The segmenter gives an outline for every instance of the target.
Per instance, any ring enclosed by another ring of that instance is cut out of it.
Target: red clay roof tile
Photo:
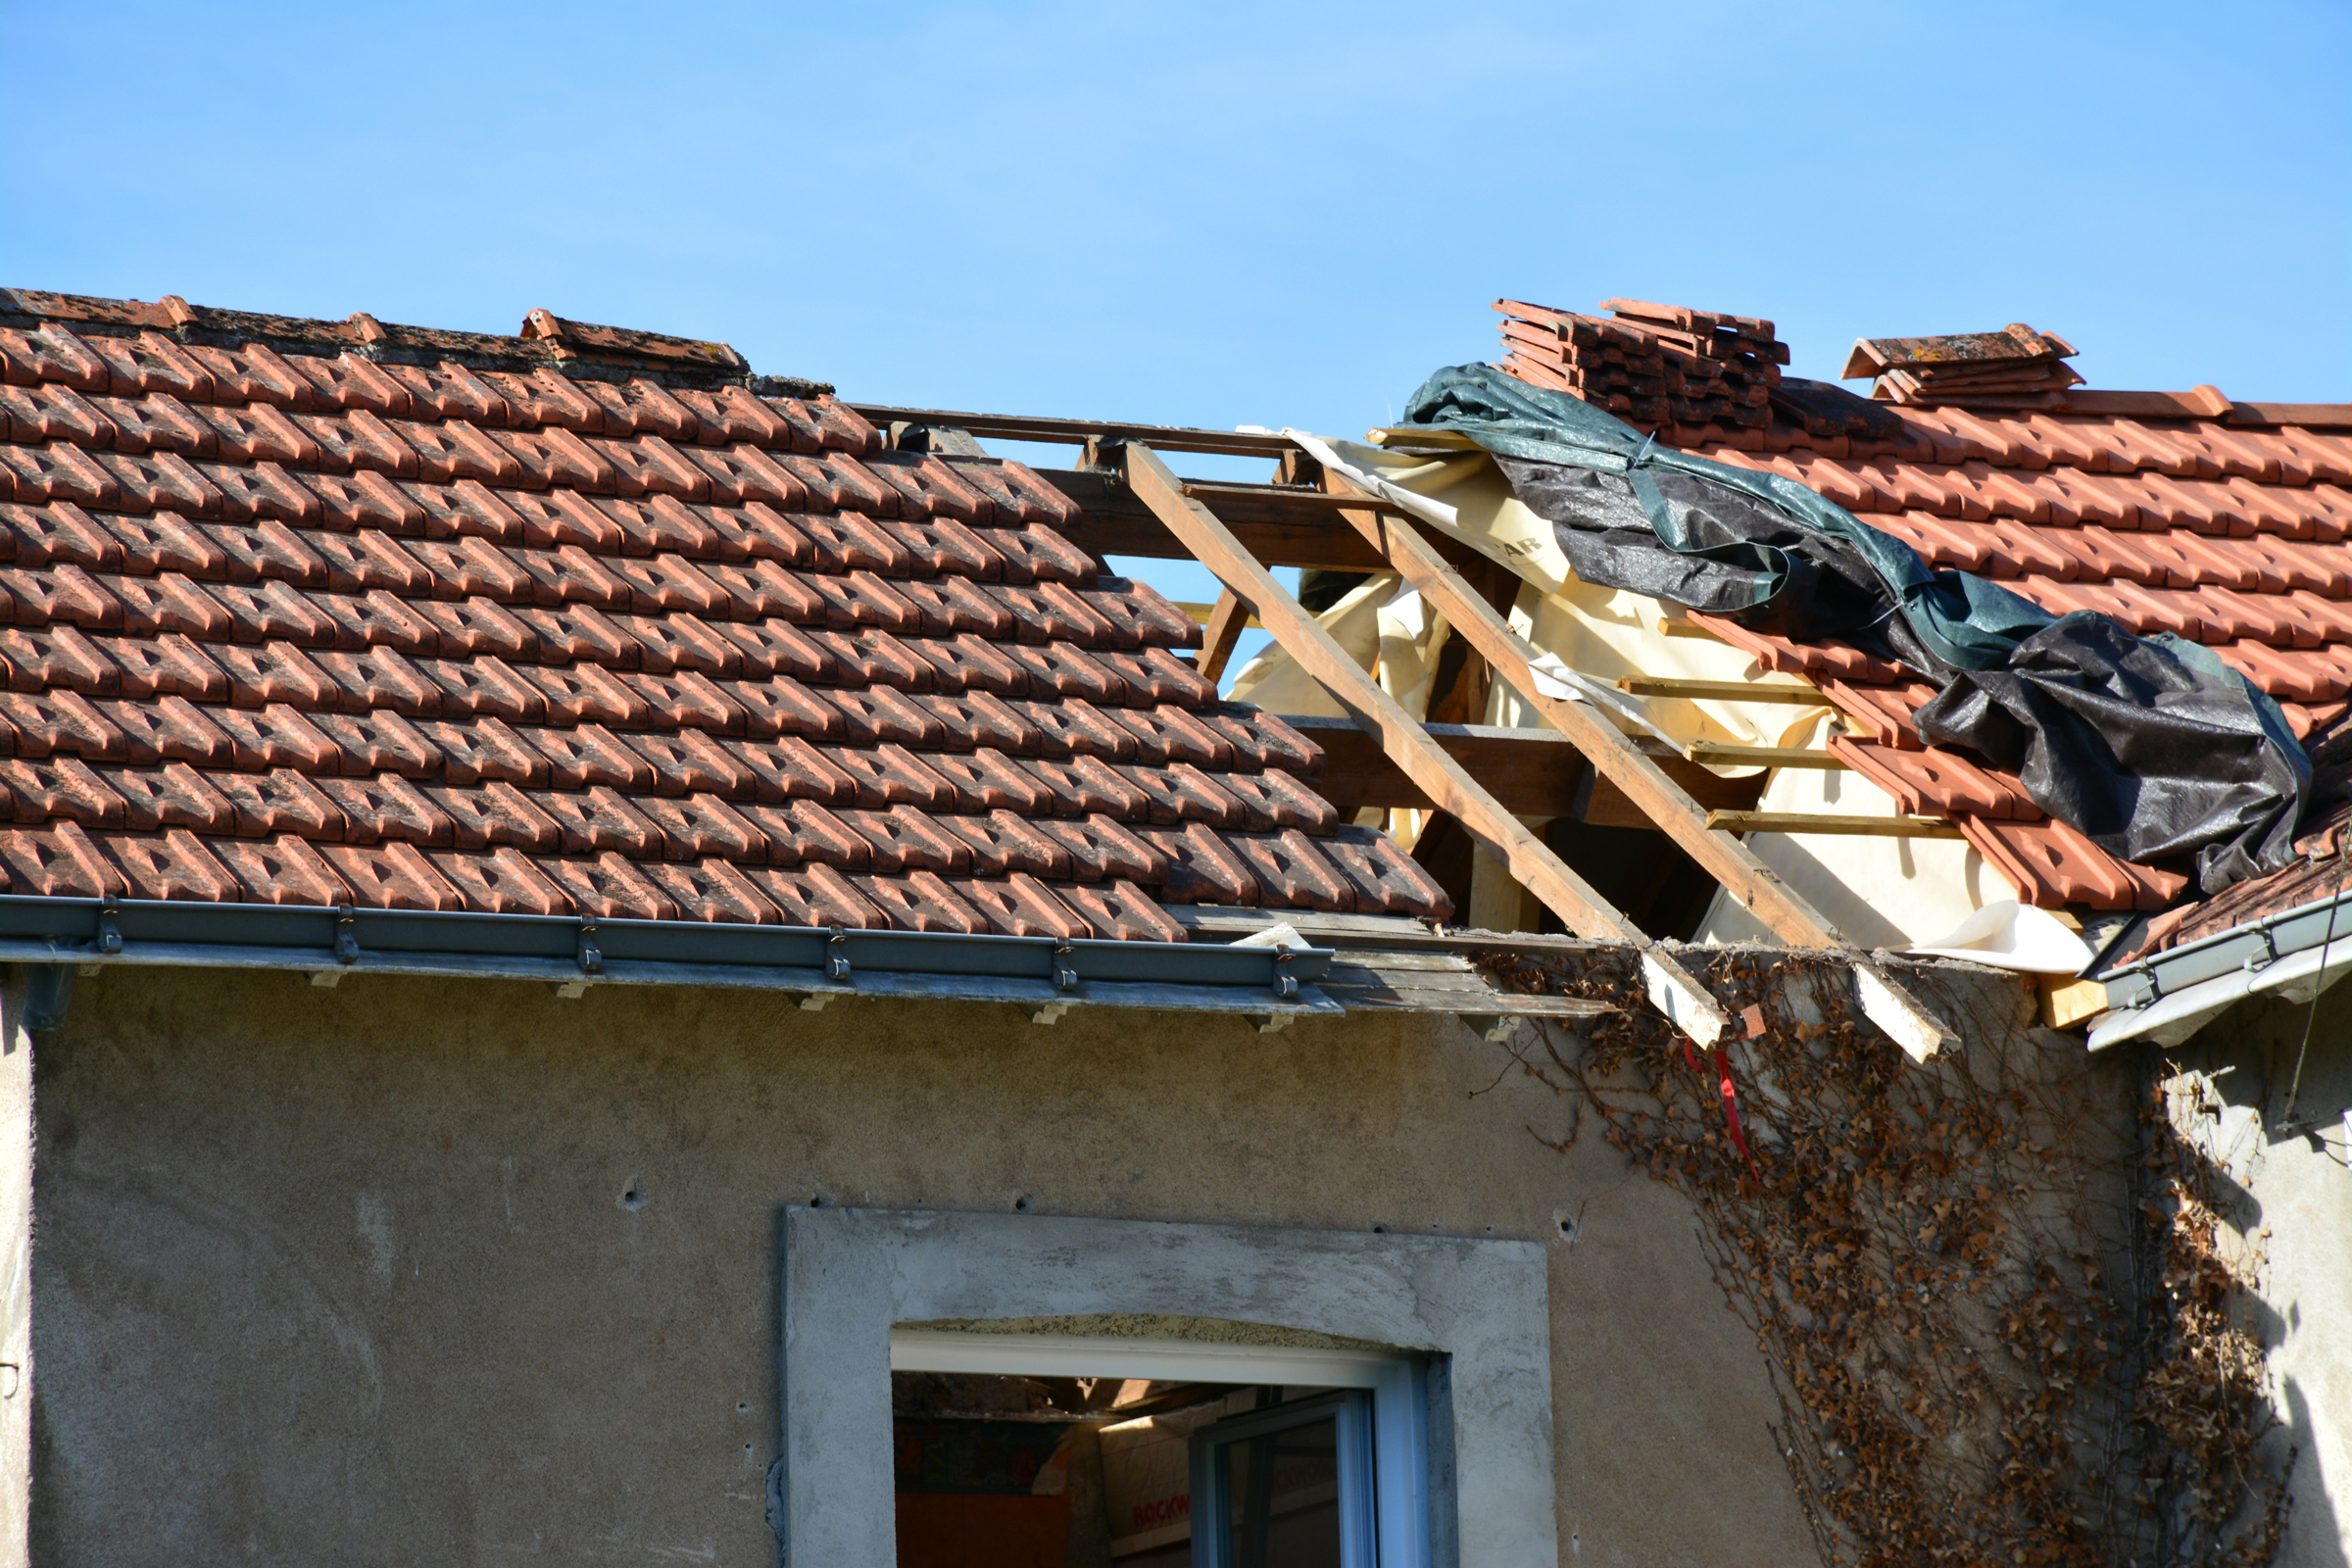
[[[125,885],[122,876],[75,822],[61,818],[50,823],[45,830],[18,829],[0,832],[0,865],[6,868],[11,893],[55,897],[96,899],[120,893]]]
[[[121,826],[126,818],[126,804],[101,777],[75,757],[61,754],[45,760],[12,759],[0,762],[0,788],[5,788],[11,802],[13,821],[35,825],[54,819],[67,819],[88,826]]]
[[[969,849],[973,874],[993,878],[1021,873],[1065,880],[1071,873],[1072,858],[1067,846],[1038,829],[1014,810],[998,808],[981,813],[946,813],[932,819],[944,830],[958,839]]]
[[[1200,646],[1200,627],[1147,588],[1109,577],[1054,530],[1078,516],[1070,500],[1020,464],[885,452],[881,434],[834,399],[764,399],[736,384],[670,387],[460,361],[506,341],[379,324],[271,320],[272,342],[174,339],[182,322],[233,320],[193,307],[70,301],[75,327],[1,328],[0,562],[10,724],[13,886],[614,917],[834,920],[1034,934],[1182,937],[1150,901],[1184,860],[1123,827],[1158,815],[1215,878],[1177,881],[1224,896],[1266,896],[1205,823],[1330,832],[1338,813],[1280,770],[1312,773],[1320,754],[1280,721],[1228,706],[1172,649]],[[560,323],[532,342],[567,353],[662,353],[613,330]],[[872,875],[865,895],[841,878],[845,865]]]
[[[1093,928],[1053,895],[1046,885],[1031,875],[1017,873],[1002,878],[951,881],[953,891],[987,919],[990,929],[1001,935],[1052,937],[1067,941],[1093,936]]]
[[[1057,901],[1087,922],[1096,937],[1103,939],[1178,942],[1189,940],[1187,931],[1167,916],[1144,890],[1131,881],[1115,880],[1108,883],[1049,884],[1049,890]]]
[[[302,834],[289,832],[277,835],[266,842],[213,840],[207,845],[218,861],[237,880],[244,902],[334,907],[351,900],[351,891],[313,845]]]
[[[533,865],[563,891],[576,914],[596,918],[672,919],[680,917],[676,903],[620,856],[609,851],[595,857],[571,856],[536,859]]]
[[[494,846],[509,846],[537,853],[555,853],[562,847],[562,827],[511,782],[495,779],[482,782],[479,788],[427,787],[425,794],[451,820],[453,841],[459,849],[478,850]]]
[[[193,833],[177,828],[158,834],[101,832],[91,838],[120,871],[128,897],[153,900],[185,899],[208,902],[239,902],[244,894],[241,886]]]
[[[987,918],[956,895],[954,889],[934,872],[916,871],[900,876],[856,875],[849,879],[872,906],[881,911],[892,928],[916,931],[942,931],[976,935],[990,929]]]

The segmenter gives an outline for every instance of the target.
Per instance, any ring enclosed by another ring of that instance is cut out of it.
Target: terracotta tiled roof
[[[1915,549],[1929,564],[1982,573],[2055,612],[2094,610],[2142,634],[2169,630],[2204,644],[2280,702],[2300,737],[2344,717],[2352,664],[2352,407],[2238,404],[2206,386],[2187,393],[2067,391],[2042,344],[2072,353],[2062,341],[2038,333],[2029,358],[2042,385],[1988,391],[1980,384],[1946,396],[1915,377],[1900,390],[1907,402],[1864,402],[1831,386],[1778,378],[1764,353],[1749,355],[1769,390],[1769,421],[1653,420],[1660,441],[1730,465],[1776,471],[1806,485]],[[2066,825],[2042,818],[2017,782],[1939,747],[1923,751],[1908,719],[1934,689],[1905,670],[1842,646],[1801,643],[1708,618],[1705,624],[1769,669],[1800,673],[1819,683],[1863,734],[1833,743],[1849,763],[1914,812],[1948,816],[2029,904],[2154,910],[2176,902],[2188,885],[2175,870],[2121,863]],[[1925,365],[1938,340],[1878,342],[1878,360]],[[1522,371],[1524,342],[1507,334],[1504,368],[1535,384],[1572,386]],[[1574,339],[1562,333],[1561,373],[1573,372]],[[1602,324],[1642,331],[1645,318]]]
[[[728,346],[567,321],[537,312],[511,337],[0,290],[1,777],[15,825],[0,835],[10,892],[1183,940],[1161,906],[1201,902],[1435,915],[1445,898],[1387,838],[1345,827],[1311,784],[1321,754],[1279,718],[1221,701],[1177,651],[1200,645],[1199,627],[1149,587],[1105,574],[1057,531],[1073,505],[1022,465],[884,451],[882,435],[817,384],[755,376]]]

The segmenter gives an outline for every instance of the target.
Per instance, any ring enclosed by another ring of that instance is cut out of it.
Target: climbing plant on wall
[[[1963,1049],[1919,1065],[1856,1013],[1840,968],[1781,951],[1722,950],[1703,971],[1718,1000],[1752,1032],[1715,1056],[1691,1051],[1649,1006],[1629,1004],[1569,1034],[1546,1026],[1515,1047],[1521,1068],[1578,1103],[1575,1128],[1558,1148],[1597,1129],[1635,1164],[1693,1201],[1707,1262],[1770,1363],[1784,1417],[1775,1433],[1825,1561],[1842,1568],[2261,1565],[2275,1554],[2283,1521],[2286,1466],[2266,1457],[2260,1347],[2242,1314],[2249,1263],[2225,1257],[2211,1168],[2168,1112],[2161,1086],[2034,1026],[2030,1005],[1987,1019],[1982,991],[1941,996],[1945,1016],[1974,1018]],[[1510,989],[1638,1000],[1640,984],[1624,955],[1499,956],[1490,976]]]

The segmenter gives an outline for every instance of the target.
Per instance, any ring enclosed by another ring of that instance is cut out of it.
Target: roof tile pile
[[[2014,322],[2001,331],[1919,338],[1859,339],[1841,373],[1847,379],[1877,376],[1872,396],[1882,400],[1914,405],[1955,404],[1965,406],[2015,407],[2055,405],[2066,388],[2081,384],[2082,378],[2063,362],[2078,353],[2067,341]]]
[[[1500,331],[1507,354],[1504,368],[1529,383],[1572,395],[1632,420],[1646,423],[1716,421],[1756,428],[1770,421],[1770,397],[1789,357],[1769,320],[1613,298],[1600,305],[1612,318],[1590,317],[1512,300],[1495,301],[1494,309],[1506,316]]]
[[[1805,484],[1916,550],[1929,564],[1982,573],[2054,612],[2098,611],[2138,634],[2171,631],[2204,644],[2280,703],[2301,736],[2345,717],[2352,667],[2352,406],[2236,404],[2217,393],[2071,392],[2047,408],[1927,407],[1862,400],[1827,384],[1789,381],[1808,401],[1774,396],[1771,423],[1658,422],[1659,440],[1734,466],[1772,470]],[[2016,780],[1945,748],[1922,749],[1909,717],[1934,692],[1917,674],[1842,646],[1759,634],[1723,619],[1693,616],[1768,669],[1800,674],[1823,687],[1855,731],[1832,743],[1838,756],[1916,814],[1948,817],[2026,901],[2043,906],[2158,909],[2179,901],[2188,884],[2175,869],[2126,864],[2034,808]],[[1515,357],[1501,368],[1540,385]]]
[[[886,451],[879,433],[818,384],[752,376],[728,346],[564,321],[535,311],[515,339],[13,291],[0,295],[0,780],[14,824],[0,839],[10,892],[1182,941],[1161,905],[1201,902],[1438,916],[1445,897],[1387,838],[1345,827],[1312,786],[1321,753],[1279,718],[1220,699],[1178,651],[1200,645],[1198,625],[1147,586],[1109,575],[1058,532],[1073,504],[1021,464]]]

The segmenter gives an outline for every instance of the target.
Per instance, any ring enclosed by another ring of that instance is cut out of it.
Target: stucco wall
[[[357,976],[328,991],[290,975],[119,971],[79,984],[66,1027],[37,1045],[34,1560],[57,1566],[131,1561],[769,1564],[762,1477],[775,1452],[778,1211],[806,1201],[1043,1213],[1540,1239],[1548,1245],[1562,1560],[1648,1567],[1814,1560],[1766,1424],[1777,1417],[1761,1362],[1699,1261],[1690,1209],[1593,1139],[1564,1158],[1536,1140],[1565,1130],[1570,1108],[1450,1019],[1346,1020],[1259,1036],[1244,1020],[1083,1010],[1039,1028],[1008,1007],[849,1002],[812,1014],[760,996],[611,988],[568,1001],[522,982],[439,983]]]

